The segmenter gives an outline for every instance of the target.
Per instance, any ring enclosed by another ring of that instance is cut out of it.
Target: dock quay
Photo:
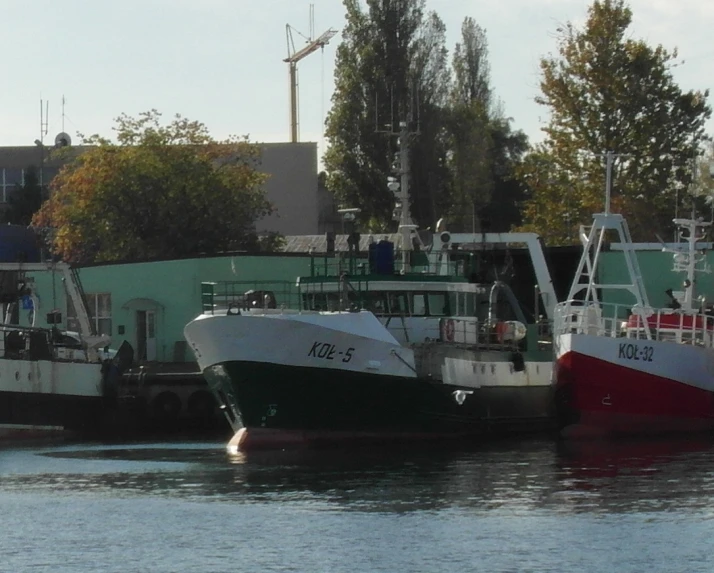
[[[124,373],[119,380],[109,408],[108,423],[105,429],[110,433],[152,433],[191,432],[202,433],[220,432],[228,428],[227,423],[196,364],[184,363],[161,363],[149,364],[133,367]]]

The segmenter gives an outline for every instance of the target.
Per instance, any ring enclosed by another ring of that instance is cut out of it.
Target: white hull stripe
[[[556,337],[554,342],[556,357],[560,357],[571,351],[607,362],[611,364],[661,377],[709,391],[714,391],[714,350],[702,347],[679,343],[573,334],[565,334]]]

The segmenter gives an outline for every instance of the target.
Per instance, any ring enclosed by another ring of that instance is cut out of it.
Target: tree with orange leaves
[[[178,257],[238,250],[257,250],[260,244],[254,229],[255,222],[272,211],[262,187],[267,176],[256,170],[259,149],[244,139],[233,138],[219,142],[212,139],[204,125],[177,115],[166,125],[161,124],[161,114],[154,109],[135,118],[124,114],[116,119],[116,143],[96,135],[82,139],[88,149],[64,166],[51,185],[51,195],[33,218],[33,226],[52,228],[51,248],[65,261],[79,263]]]

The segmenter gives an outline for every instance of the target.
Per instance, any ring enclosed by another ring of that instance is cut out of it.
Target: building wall
[[[320,232],[318,223],[320,208],[318,197],[317,162],[317,144],[310,142],[305,143],[271,143],[261,144],[262,152],[260,169],[270,175],[265,187],[267,198],[274,204],[275,212],[270,216],[258,221],[256,227],[259,232],[278,232],[284,235],[315,234]]]
[[[303,234],[316,234],[324,231],[319,226],[320,209],[322,204],[318,197],[317,162],[317,144],[313,142],[298,143],[265,143],[260,145],[262,151],[258,169],[269,176],[265,184],[266,197],[274,204],[275,211],[272,215],[257,222],[256,229],[260,232],[277,232],[284,235]],[[0,212],[4,207],[8,198],[24,180],[24,171],[30,166],[35,166],[40,176],[40,164],[44,184],[49,183],[59,170],[64,161],[50,155],[51,148],[35,146],[18,147],[0,147]],[[87,147],[75,146],[70,148],[74,154],[81,153]]]
[[[52,156],[51,152],[53,148],[45,146],[11,146],[0,147],[0,211],[4,208],[10,196],[23,184],[26,171],[31,166],[35,168],[39,183],[47,185],[59,171],[64,161]],[[76,153],[81,153],[85,148],[81,146],[76,146],[71,149]]]
[[[637,258],[650,305],[659,308],[666,307],[670,300],[664,291],[670,288],[674,291],[681,291],[683,282],[686,277],[684,273],[674,273],[673,268],[673,254],[664,252],[659,248],[655,249],[637,250]],[[614,250],[601,253],[602,260],[599,281],[603,284],[622,284],[629,283],[629,274],[622,251]],[[710,305],[714,300],[714,273],[701,273],[697,275],[696,290],[697,296],[704,296]],[[620,304],[634,304],[634,297],[626,291],[605,291],[605,301]],[[714,268],[714,252],[708,251],[705,257],[710,268]]]
[[[257,287],[259,282],[272,282],[271,286],[276,290],[281,287],[278,283],[286,280],[293,286],[298,276],[310,274],[310,260],[309,256],[269,255],[259,256],[237,255],[220,257],[95,266],[78,269],[84,291],[88,294],[111,293],[112,347],[117,349],[125,339],[137,350],[137,311],[152,310],[156,313],[156,360],[161,362],[194,361],[190,350],[182,350],[185,346],[183,331],[184,325],[201,313],[201,283],[211,281],[239,281],[246,284],[238,285],[238,291],[243,292]],[[66,327],[67,302],[61,283],[55,278],[54,285],[50,274],[36,274],[34,278],[40,295],[40,308],[37,314],[37,325],[44,326],[47,312],[56,308],[62,311],[63,318],[62,327]],[[20,312],[21,323],[27,324],[28,309]]]

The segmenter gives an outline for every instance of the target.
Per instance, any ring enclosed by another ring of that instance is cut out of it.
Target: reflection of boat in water
[[[714,439],[689,439],[681,437],[677,438],[636,438],[613,440],[565,440],[558,443],[559,462],[561,466],[581,475],[611,477],[624,473],[629,474],[637,470],[653,470],[660,466],[692,454],[714,452]]]
[[[555,391],[559,420],[566,436],[640,435],[704,431],[714,429],[714,316],[697,298],[695,292],[695,273],[706,262],[697,245],[703,238],[702,231],[711,224],[692,219],[674,219],[684,243],[683,248],[674,251],[674,270],[686,274],[682,293],[672,294],[672,301],[668,308],[653,308],[649,303],[626,222],[621,215],[609,213],[607,208],[605,213],[596,214],[589,233],[583,232],[584,252],[567,300],[557,305],[554,324],[555,368]],[[622,284],[603,284],[599,279],[600,255],[607,231],[618,233],[629,278]],[[634,300],[630,305],[601,300],[609,295],[614,297],[628,292]]]
[[[237,435],[231,443],[241,448],[295,446],[328,442],[470,438],[496,433],[541,430],[551,424],[551,388],[552,352],[548,322],[556,298],[538,237],[530,233],[452,234],[442,230],[426,242],[409,219],[407,188],[401,185],[400,252],[395,256],[393,241],[369,243],[367,257],[358,255],[361,237],[351,234],[349,255],[319,269],[319,259],[314,259],[310,276],[299,278],[297,300],[288,300],[284,293],[263,288],[265,299],[250,307],[234,283],[205,284],[204,313],[186,326],[184,332],[198,362]],[[526,244],[534,272],[527,268],[529,292],[527,300],[517,298],[507,283],[499,279],[481,280],[475,266],[480,253],[507,249]],[[539,287],[533,292],[533,274]]]
[[[714,468],[714,439],[703,437],[693,439],[684,437],[670,438],[655,438],[649,437],[612,440],[567,440],[559,444],[557,459],[560,486],[553,496],[553,502],[576,511],[595,511],[619,513],[643,511],[675,511],[687,513],[692,510],[709,509],[710,503],[708,494],[702,493],[711,491]]]

